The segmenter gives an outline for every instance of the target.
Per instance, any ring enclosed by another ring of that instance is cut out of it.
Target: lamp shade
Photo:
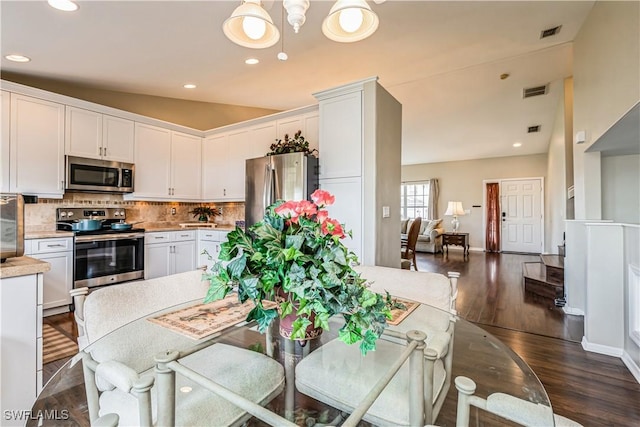
[[[371,9],[365,0],[338,0],[332,7],[328,15],[324,20],[322,26],[322,30],[325,36],[334,41],[346,43],[360,41],[370,36],[377,30],[379,22],[378,16]]]
[[[232,14],[223,24],[223,32],[231,41],[241,46],[250,48],[259,49],[270,47],[277,43],[280,37],[280,33],[269,14],[260,5],[259,0],[245,0],[242,4],[235,9]]]
[[[462,202],[456,201],[448,201],[448,204],[447,209],[444,215],[449,216],[460,216],[465,215],[465,212],[462,205]]]

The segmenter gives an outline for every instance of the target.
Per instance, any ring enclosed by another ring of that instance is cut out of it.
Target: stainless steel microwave
[[[134,165],[129,163],[85,158],[70,156],[66,156],[66,179],[65,190],[100,192],[125,193],[134,192]]]

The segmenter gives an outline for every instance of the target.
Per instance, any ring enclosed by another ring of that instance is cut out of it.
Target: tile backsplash
[[[142,222],[146,224],[156,225],[164,223],[181,223],[198,221],[189,213],[194,207],[204,205],[222,209],[222,215],[210,219],[210,221],[222,225],[235,225],[235,222],[244,220],[244,202],[206,203],[168,202],[134,201],[124,200],[122,195],[114,194],[101,194],[74,192],[65,192],[63,199],[40,199],[34,204],[25,204],[25,231],[43,231],[56,230],[56,209],[68,207],[126,208],[127,214],[127,222]],[[175,215],[170,214],[173,207],[176,211]]]

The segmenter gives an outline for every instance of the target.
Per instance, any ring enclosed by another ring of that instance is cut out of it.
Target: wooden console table
[[[452,245],[463,246],[463,251],[464,257],[467,257],[469,252],[469,233],[453,233],[447,232],[442,235],[443,239],[443,248],[445,248],[448,256],[448,246]]]

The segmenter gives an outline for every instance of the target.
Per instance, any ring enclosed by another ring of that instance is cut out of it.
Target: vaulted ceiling
[[[403,104],[403,165],[546,152],[563,88],[562,80],[572,75],[572,42],[593,5],[594,1],[454,1],[446,2],[389,0],[381,4],[369,3],[380,19],[380,26],[373,36],[357,43],[341,44],[326,39],[320,27],[333,2],[312,0],[305,23],[297,35],[288,24],[282,25],[282,1],[263,2],[284,37],[272,48],[256,50],[236,46],[223,35],[222,24],[240,1],[79,1],[79,10],[68,14],[49,7],[45,1],[1,1],[1,69],[11,72],[66,81],[104,89],[185,99],[285,110],[315,103],[312,93],[371,76],[379,76],[379,82]],[[548,94],[523,100],[522,88],[549,84]],[[22,65],[5,60],[4,55],[17,52],[33,59]],[[559,34],[541,40],[540,31],[561,25]],[[281,62],[275,57],[283,46],[290,59]],[[260,59],[259,65],[248,66],[243,61],[251,56]],[[527,134],[527,127],[540,124],[540,133]],[[186,90],[183,83],[196,83],[197,89]],[[523,145],[514,149],[516,141]]]

